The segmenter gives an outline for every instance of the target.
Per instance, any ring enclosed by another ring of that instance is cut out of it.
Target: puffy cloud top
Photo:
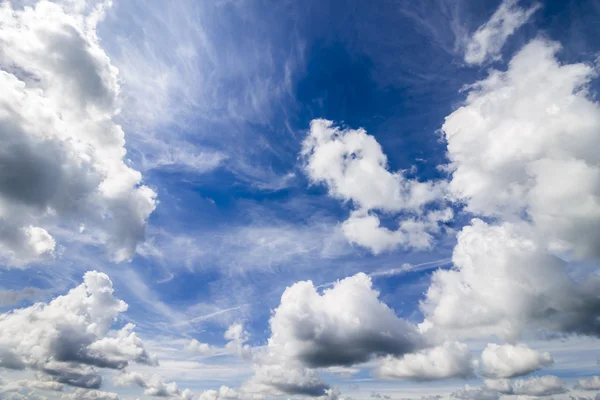
[[[506,344],[502,345],[493,344],[489,344],[482,353],[481,358],[481,363],[484,375],[495,378],[508,378],[525,375],[542,368],[551,366],[553,362],[551,355],[547,352],[539,352],[534,350],[523,344],[515,345]]]
[[[131,361],[152,365],[157,363],[145,350],[143,344],[133,331],[134,326],[129,324],[117,331],[110,331],[111,327],[118,315],[127,309],[127,304],[113,296],[112,282],[106,274],[91,271],[84,274],[84,282],[64,295],[56,298],[49,303],[37,303],[30,307],[16,310],[0,315],[0,367],[12,369],[30,368],[44,373],[58,382],[86,388],[98,388],[103,381],[96,368],[122,369]]]
[[[270,322],[272,334],[268,342],[269,349],[288,358],[299,360],[310,367],[321,367],[337,365],[348,365],[366,361],[374,355],[381,354],[401,355],[412,351],[420,346],[420,337],[414,326],[397,317],[393,310],[378,299],[379,293],[373,289],[371,279],[363,272],[335,283],[333,288],[325,290],[321,295],[310,281],[298,282],[286,289],[282,296],[280,305],[275,310]]]
[[[70,236],[77,236],[80,224],[85,223],[95,241],[108,245],[114,260],[119,261],[131,258],[139,241],[143,239],[146,220],[155,207],[155,194],[149,187],[141,185],[141,174],[127,165],[124,132],[112,119],[118,112],[118,88],[117,71],[99,45],[95,29],[109,3],[99,3],[92,7],[71,7],[66,3],[55,3],[43,0],[32,6],[13,9],[12,2],[3,2],[0,6],[0,45],[3,50],[0,56],[0,84],[3,89],[0,95],[0,138],[3,144],[0,156],[0,255],[11,265],[25,265],[30,262],[53,256],[56,243],[51,230],[58,223],[69,228]]]

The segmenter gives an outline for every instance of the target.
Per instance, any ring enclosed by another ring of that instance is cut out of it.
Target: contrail
[[[437,268],[442,266],[451,264],[451,258],[445,258],[437,260],[431,261],[414,265],[406,263],[399,267],[381,271],[377,271],[367,274],[368,276],[373,278],[394,276],[401,275],[412,272],[419,272]],[[323,284],[316,286],[316,288],[320,288],[332,286],[338,281],[334,281]]]

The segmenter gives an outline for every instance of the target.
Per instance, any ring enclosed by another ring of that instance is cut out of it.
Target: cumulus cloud
[[[517,380],[512,384],[513,388],[512,393],[517,395],[536,396],[547,396],[565,393],[569,390],[565,387],[565,383],[556,376],[548,375],[547,376],[535,377],[524,380],[523,379]]]
[[[600,390],[600,376],[594,376],[592,377],[583,379],[579,379],[577,384],[575,387],[576,389],[589,390]]]
[[[224,338],[228,340],[225,347],[225,349],[236,354],[241,358],[245,360],[248,360],[252,358],[252,350],[250,345],[246,344],[250,337],[248,332],[244,330],[242,323],[234,323],[229,326],[224,335]]]
[[[510,340],[517,339],[527,326],[540,327],[561,332],[596,334],[600,331],[598,314],[600,279],[591,276],[586,282],[577,283],[566,273],[564,261],[550,255],[525,233],[520,225],[506,223],[496,227],[475,218],[470,225],[463,228],[458,235],[453,257],[454,270],[437,270],[432,276],[431,284],[421,305],[426,319],[419,326],[422,331],[432,336],[475,337],[494,335]]]
[[[97,390],[81,389],[77,389],[72,393],[63,395],[60,399],[71,400],[119,400],[120,398],[118,394],[111,392]]]
[[[144,394],[157,397],[167,397],[171,399],[180,399],[185,400],[193,398],[193,393],[188,389],[181,391],[176,382],[166,382],[159,376],[155,374],[148,377],[136,372],[123,371],[118,375],[116,376],[113,383],[117,386],[125,386],[136,385],[145,389]]]
[[[508,344],[501,345],[493,344],[489,344],[483,351],[481,357],[481,364],[484,375],[493,378],[508,378],[525,375],[540,369],[551,366],[553,362],[551,355],[547,352],[539,352],[534,350],[523,344],[514,345]]]
[[[242,389],[249,393],[253,393],[277,395],[297,395],[317,397],[321,396],[325,396],[330,386],[322,380],[318,372],[315,369],[303,367],[298,361],[287,361],[275,360],[267,356],[262,360],[256,360],[253,366],[254,374],[251,379],[246,382],[242,385]]]
[[[304,169],[312,183],[326,185],[329,195],[345,202],[351,202],[355,210],[343,224],[342,229],[349,241],[368,248],[376,253],[402,246],[418,248],[430,248],[432,238],[429,232],[438,232],[440,228],[439,224],[453,218],[450,209],[425,213],[422,206],[444,198],[445,182],[441,181],[423,182],[406,178],[402,172],[389,172],[387,162],[387,158],[378,142],[363,129],[343,129],[334,125],[332,121],[321,119],[314,119],[311,123],[308,135],[304,141],[301,155],[304,161]],[[375,211],[391,213],[405,212],[412,215],[400,220],[398,230],[393,231],[381,226]]]
[[[504,0],[498,8],[487,22],[478,28],[476,32],[470,37],[466,44],[465,61],[470,64],[481,64],[488,60],[496,60],[500,58],[500,52],[505,42],[514,32],[528,21],[534,12],[541,7],[539,3],[534,3],[530,8],[523,8],[518,5],[519,0]]]
[[[195,339],[191,339],[189,343],[185,345],[185,350],[194,353],[196,353],[204,355],[209,355],[213,354],[214,350],[213,347],[206,343],[199,342],[199,341]]]
[[[485,380],[485,387],[471,387],[467,385],[465,388],[450,394],[454,398],[468,400],[487,400],[498,399],[504,395],[516,396],[537,397],[542,397],[566,393],[568,390],[565,386],[565,382],[555,376],[547,375],[546,376],[534,377],[527,379],[520,379],[512,382],[506,379],[496,380]]]
[[[586,64],[562,64],[555,58],[560,44],[538,39],[529,43],[512,58],[506,71],[491,71],[488,77],[470,86],[465,104],[448,116],[442,128],[447,142],[447,153],[453,173],[449,188],[454,198],[465,203],[467,210],[479,215],[501,218],[506,221],[520,220],[523,216],[532,223],[536,233],[555,254],[580,257],[598,257],[600,237],[600,156],[592,150],[600,145],[600,138],[597,134],[600,124],[600,105],[591,98],[586,87],[597,74],[596,68]]]
[[[325,396],[330,388],[320,377],[317,368],[337,366],[347,366],[367,361],[377,355],[400,355],[417,350],[423,344],[416,327],[397,317],[393,310],[379,300],[379,294],[372,286],[371,278],[362,273],[336,282],[333,287],[320,294],[311,281],[301,281],[287,288],[281,298],[280,305],[274,310],[270,321],[271,335],[265,348],[254,354],[254,376],[243,386],[247,392],[309,395],[314,396]]]
[[[157,361],[146,352],[142,342],[133,331],[134,326],[129,324],[117,331],[110,329],[118,315],[127,309],[126,303],[114,297],[112,283],[107,275],[94,271],[85,273],[83,283],[62,296],[57,297],[48,303],[37,303],[30,307],[19,309],[0,315],[0,367],[12,369],[22,369],[29,368],[43,373],[48,377],[57,382],[85,388],[98,389],[103,381],[97,368],[122,369],[132,361],[153,366]]]
[[[286,289],[282,296],[280,305],[275,309],[270,321],[271,333],[268,343],[268,350],[289,359],[298,360],[309,367],[324,367],[336,365],[349,365],[369,360],[372,356],[382,354],[401,355],[415,350],[420,344],[420,337],[414,326],[396,316],[393,310],[379,300],[379,292],[373,288],[371,278],[362,273],[340,280],[331,288],[319,294],[311,281],[298,282]]]
[[[94,235],[97,242],[107,245],[115,261],[127,260],[134,254],[136,246],[143,238],[147,218],[155,207],[155,194],[149,187],[141,185],[141,174],[127,165],[124,132],[112,119],[118,112],[117,94],[119,90],[116,70],[100,46],[95,31],[108,3],[98,3],[92,7],[73,7],[66,3],[56,3],[42,0],[29,7],[13,8],[12,1],[0,4],[0,44],[3,50],[0,56],[0,134],[3,145],[0,154],[0,251],[5,263],[17,266],[54,256],[57,242],[51,231],[60,222],[62,228],[69,227],[69,240],[76,240],[80,224],[85,223]]]
[[[456,342],[447,342],[439,346],[427,349],[415,353],[407,354],[400,358],[396,358],[389,356],[385,358],[381,361],[376,373],[380,377],[386,379],[393,379],[430,380],[454,378],[470,378],[474,373],[472,355],[467,345]]]

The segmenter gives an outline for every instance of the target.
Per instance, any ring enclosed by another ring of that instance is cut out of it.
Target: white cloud
[[[133,331],[134,326],[129,324],[117,331],[109,330],[120,313],[127,309],[127,304],[113,296],[112,283],[106,274],[91,271],[84,274],[84,282],[64,295],[56,298],[49,303],[37,303],[30,307],[16,310],[0,315],[0,366],[9,369],[20,369],[29,368],[42,372],[47,378],[70,385],[96,389],[100,387],[102,379],[98,372],[98,368],[122,369],[131,361],[154,366],[156,360],[146,352],[142,342]]]
[[[286,289],[281,298],[281,303],[274,311],[270,321],[271,333],[268,343],[268,350],[287,359],[300,361],[310,367],[323,367],[337,365],[349,365],[369,360],[373,355],[384,354],[401,355],[415,350],[420,344],[420,337],[414,326],[396,316],[393,310],[379,300],[379,292],[373,289],[371,279],[363,273],[339,281],[332,287],[319,294],[311,281],[298,282]]]
[[[134,253],[137,243],[143,239],[146,220],[155,207],[155,194],[149,187],[141,185],[141,174],[126,164],[123,131],[112,119],[118,112],[117,96],[118,92],[117,71],[99,45],[95,30],[108,3],[99,3],[93,7],[77,8],[42,0],[34,5],[13,9],[11,1],[0,4],[0,43],[3,50],[0,56],[0,83],[3,88],[0,98],[0,135],[3,145],[0,155],[0,217],[3,227],[0,231],[0,252],[6,263],[18,266],[53,256],[56,244],[51,231],[56,224],[69,227],[71,236],[77,238],[80,222],[93,229],[99,242],[107,245],[116,261],[128,260]]]
[[[225,346],[226,350],[230,351],[236,354],[241,358],[245,360],[248,360],[252,358],[252,350],[250,346],[246,343],[249,339],[249,333],[245,331],[241,323],[235,323],[230,325],[224,334],[224,338],[228,340]]]
[[[256,400],[260,400],[264,399],[264,396],[260,394],[251,394],[222,385],[218,390],[207,390],[200,394],[199,400],[236,400],[245,399],[249,400],[253,399]]]
[[[301,281],[287,288],[282,295],[280,304],[273,312],[270,322],[271,334],[267,346],[254,353],[254,375],[243,387],[244,391],[251,393],[280,394],[298,394],[314,396],[325,396],[330,387],[320,378],[317,368],[337,366],[349,366],[367,361],[373,357],[386,354],[401,355],[415,350],[422,344],[420,335],[414,326],[397,317],[393,310],[379,300],[379,293],[373,289],[371,279],[363,272],[335,283],[333,287],[320,294],[311,281]]]
[[[528,21],[534,12],[540,8],[540,3],[534,3],[530,8],[522,8],[518,6],[519,0],[503,0],[498,8],[487,22],[478,28],[466,44],[465,61],[470,64],[481,64],[490,59],[495,60],[500,59],[500,52],[505,42],[514,32]]]
[[[474,373],[472,355],[467,345],[456,342],[446,342],[439,346],[423,350],[419,352],[407,354],[400,358],[396,358],[389,356],[380,361],[380,364],[377,369],[377,375],[382,378],[387,379],[432,380],[454,378],[470,378]]]
[[[495,390],[483,387],[472,387],[467,385],[465,388],[456,391],[451,394],[451,398],[463,400],[499,400],[499,393]]]
[[[421,305],[425,318],[420,328],[429,335],[455,337],[478,337],[492,335],[514,340],[528,327],[541,327],[556,331],[595,334],[599,332],[597,313],[599,300],[597,296],[600,280],[593,276],[583,283],[574,282],[566,272],[564,262],[553,256],[549,255],[525,234],[522,226],[506,223],[499,226],[491,226],[475,218],[471,225],[464,227],[458,235],[458,242],[453,253],[454,270],[437,270],[433,275],[431,284]]]
[[[167,382],[158,375],[153,373],[151,376],[145,376],[137,372],[122,371],[120,374],[115,377],[114,382],[115,386],[125,386],[136,385],[144,389],[144,394],[156,397],[167,397],[170,399],[180,399],[185,400],[190,399],[194,396],[189,389],[181,390],[180,389],[176,382]]]
[[[600,390],[600,376],[594,376],[592,377],[583,379],[579,379],[577,384],[575,387],[576,389],[591,390]]]
[[[63,395],[60,399],[71,400],[119,400],[120,398],[118,394],[111,392],[107,392],[98,390],[78,389],[72,393]]]
[[[433,237],[430,233],[437,233],[441,231],[440,224],[452,220],[453,214],[452,209],[448,208],[441,211],[433,211],[419,218],[411,217],[403,219],[399,223],[398,229],[394,231],[380,225],[380,221],[378,217],[375,213],[367,213],[363,210],[356,211],[352,212],[348,219],[344,221],[341,228],[349,242],[369,248],[374,254],[378,254],[384,251],[391,250],[399,246],[410,247],[416,249],[429,249],[433,244]]]
[[[514,345],[508,344],[501,345],[493,344],[489,344],[483,351],[481,357],[481,365],[485,376],[496,378],[508,378],[525,375],[540,369],[551,366],[553,362],[551,355],[547,352],[539,352],[534,350],[523,344]]]
[[[202,343],[195,339],[193,339],[185,346],[185,350],[194,353],[196,353],[204,355],[209,355],[213,354],[214,350],[210,345],[206,343]]]
[[[307,368],[294,361],[280,361],[276,362],[271,358],[267,357],[263,360],[256,360],[253,367],[254,371],[254,376],[242,385],[242,390],[249,393],[254,393],[268,395],[299,395],[316,397],[325,395],[330,387],[321,378],[315,369]]]
[[[451,397],[466,400],[488,400],[503,398],[503,395],[507,395],[517,399],[521,396],[527,397],[541,397],[562,394],[569,391],[565,386],[565,382],[555,376],[547,375],[546,376],[532,377],[528,379],[520,379],[512,382],[506,379],[494,380],[485,380],[485,386],[477,388],[471,387],[467,385],[464,389],[452,393]]]
[[[523,215],[531,221],[537,235],[557,254],[584,257],[600,257],[597,244],[600,239],[600,156],[591,150],[600,146],[600,138],[597,134],[600,124],[600,107],[588,94],[586,87],[598,73],[592,66],[585,64],[562,64],[554,57],[560,46],[556,43],[538,39],[531,42],[519,51],[510,62],[507,71],[491,71],[487,78],[470,86],[465,104],[447,117],[442,129],[446,137],[452,177],[449,188],[455,198],[465,202],[467,210],[479,215],[498,217],[508,221],[520,220]]]
[[[388,171],[387,158],[378,142],[363,129],[344,129],[334,126],[332,121],[321,119],[311,120],[310,130],[304,142],[301,154],[304,161],[304,169],[312,183],[326,185],[329,195],[345,202],[351,202],[355,210],[343,224],[342,229],[349,241],[368,248],[375,253],[403,246],[418,248],[430,248],[432,238],[428,232],[440,232],[439,222],[446,222],[453,217],[450,209],[425,213],[422,206],[443,199],[446,185],[444,181],[421,182],[406,178],[401,171],[393,172]],[[400,218],[398,230],[393,231],[381,226],[376,211],[391,213],[405,212],[411,215]]]
[[[517,395],[536,396],[547,396],[564,393],[568,391],[565,386],[565,383],[556,376],[546,375],[547,376],[534,377],[524,380],[521,379],[514,381],[512,393]]]

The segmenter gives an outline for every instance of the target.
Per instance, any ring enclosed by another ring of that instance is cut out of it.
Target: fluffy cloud
[[[114,384],[117,386],[125,386],[136,385],[145,389],[144,394],[157,397],[167,397],[171,399],[180,399],[184,400],[191,399],[193,396],[192,392],[188,389],[181,391],[176,382],[166,382],[157,375],[155,374],[148,377],[136,372],[132,372],[122,371],[114,380]]]
[[[475,388],[467,385],[464,389],[461,389],[452,393],[451,398],[463,400],[499,400],[499,393],[495,390],[484,387]]]
[[[245,360],[248,360],[252,358],[252,350],[250,346],[246,343],[249,339],[249,335],[247,331],[245,331],[242,324],[238,323],[233,323],[235,324],[230,325],[224,334],[224,338],[228,340],[225,349],[236,354],[241,358]]]
[[[318,372],[314,369],[304,367],[299,362],[275,360],[269,357],[263,360],[256,360],[253,367],[254,371],[254,376],[242,385],[242,390],[249,393],[254,393],[276,395],[297,395],[318,397],[319,396],[324,396],[330,388],[321,378]]]
[[[63,395],[60,399],[71,400],[119,400],[119,396],[115,393],[96,390],[81,389],[77,389],[72,393]]]
[[[564,382],[555,376],[547,375],[548,376],[534,377],[524,380],[517,380],[513,383],[512,394],[530,396],[546,396],[564,393],[568,391],[565,386]]]
[[[452,218],[451,210],[424,213],[423,206],[443,198],[445,189],[445,182],[422,182],[406,178],[401,171],[389,172],[387,164],[387,158],[375,138],[362,129],[342,129],[333,125],[332,121],[317,119],[312,121],[308,135],[304,141],[301,155],[304,160],[305,171],[312,183],[326,185],[331,196],[346,202],[351,202],[356,209],[342,226],[342,230],[350,241],[370,249],[375,253],[401,246],[419,248],[430,247],[432,238],[428,232],[438,232],[440,228],[439,223],[446,222]],[[398,231],[393,231],[381,226],[375,210],[390,213],[404,212],[412,214],[400,220]]]
[[[589,378],[583,379],[579,379],[577,384],[575,387],[576,389],[591,390],[600,390],[600,376],[594,376]]]
[[[504,0],[488,21],[477,29],[477,30],[467,42],[465,56],[465,61],[470,64],[481,64],[490,59],[495,60],[500,58],[500,52],[506,40],[510,36],[520,27],[525,24],[536,10],[540,8],[540,3],[535,3],[530,7],[525,9],[518,6],[519,0]]]
[[[128,260],[134,253],[137,243],[143,239],[146,220],[155,207],[155,192],[141,184],[141,174],[126,164],[123,131],[113,120],[118,111],[117,97],[118,93],[117,71],[99,45],[95,30],[108,4],[103,2],[93,6],[76,7],[70,2],[58,3],[41,0],[34,5],[13,9],[12,2],[3,2],[0,6],[0,45],[3,50],[0,56],[0,135],[3,145],[0,151],[0,253],[5,262],[17,266],[54,256],[56,241],[52,235],[53,227],[60,223],[62,233],[67,226],[70,240],[77,236],[80,224],[85,222],[96,241],[107,245],[116,261]]]
[[[209,355],[213,354],[214,350],[209,344],[199,342],[198,340],[194,339],[193,339],[185,346],[185,350],[194,353],[196,353],[204,355]]]
[[[217,390],[209,390],[205,391],[200,395],[199,400],[221,400],[219,399],[228,400],[236,400],[240,397],[238,391],[223,385]]]
[[[473,364],[471,352],[468,347],[464,344],[456,342],[446,342],[443,345],[431,348],[415,353],[407,354],[400,358],[396,358],[389,356],[382,360],[377,370],[377,375],[382,378],[391,379],[432,380],[438,379],[457,378],[467,378],[473,376]]]
[[[369,360],[374,355],[383,354],[402,355],[416,349],[420,344],[420,338],[417,331],[412,325],[397,317],[393,310],[379,300],[379,292],[373,289],[371,279],[363,273],[338,281],[331,289],[327,289],[320,295],[311,281],[298,282],[286,289],[282,296],[280,305],[276,308],[270,321],[271,335],[268,344],[268,350],[289,359],[297,360],[310,367],[323,367],[337,365],[349,365]]]
[[[29,368],[42,372],[48,377],[58,382],[86,388],[99,388],[103,380],[96,369],[101,368],[122,369],[131,361],[152,365],[157,362],[145,350],[143,344],[133,331],[133,325],[129,324],[117,331],[109,330],[119,314],[127,309],[127,304],[114,297],[112,283],[106,274],[91,271],[84,274],[84,282],[64,295],[56,298],[49,303],[37,303],[30,307],[16,310],[0,315],[0,367],[15,369]]]
[[[452,393],[451,397],[459,399],[470,400],[487,400],[498,399],[503,395],[540,397],[561,394],[568,392],[564,382],[555,376],[548,375],[546,376],[534,377],[524,380],[522,379],[512,382],[506,379],[496,380],[486,380],[484,387],[475,388],[467,386],[463,389]]]
[[[397,317],[393,310],[379,300],[379,293],[373,289],[371,279],[363,272],[335,283],[333,287],[320,294],[311,281],[301,281],[287,288],[281,298],[280,304],[274,311],[270,320],[271,334],[266,347],[254,355],[254,377],[243,386],[244,390],[249,393],[294,394],[317,396],[325,396],[330,387],[322,381],[316,368],[336,366],[346,366],[367,361],[377,355],[401,355],[414,351],[422,345],[420,335],[414,326]]]
[[[509,378],[528,374],[542,368],[551,366],[553,362],[551,355],[547,352],[539,352],[534,350],[523,344],[515,345],[506,344],[502,345],[493,344],[489,344],[483,351],[481,357],[481,363],[484,375],[493,378]]]
[[[592,334],[600,332],[598,314],[600,278],[592,276],[583,283],[575,283],[566,272],[564,262],[548,254],[534,241],[524,234],[521,226],[507,223],[499,226],[491,226],[476,218],[458,234],[458,242],[453,253],[454,270],[437,270],[433,275],[431,284],[421,305],[426,318],[419,328],[428,334],[455,337],[474,337],[494,335],[514,341],[528,325],[559,331]]]
[[[586,87],[597,74],[595,68],[586,64],[560,64],[555,55],[560,48],[559,44],[538,39],[529,43],[512,58],[506,71],[491,71],[486,79],[471,85],[464,105],[448,116],[442,128],[448,144],[447,153],[453,173],[449,188],[454,198],[465,202],[468,211],[481,215],[501,218],[508,221],[520,220],[524,216],[531,222],[536,234],[556,254],[582,257],[599,257],[600,227],[600,156],[593,149],[600,147],[600,138],[597,134],[600,124],[600,106],[588,94]]]

